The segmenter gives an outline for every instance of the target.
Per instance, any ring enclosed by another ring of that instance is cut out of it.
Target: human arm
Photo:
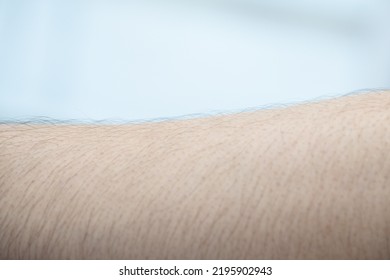
[[[129,125],[0,125],[0,258],[71,259],[302,259],[385,259],[390,257],[390,92],[351,96],[284,108],[189,120]]]

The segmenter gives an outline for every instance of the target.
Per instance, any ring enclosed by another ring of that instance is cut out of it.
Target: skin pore
[[[30,125],[0,124],[0,259],[390,259],[390,92],[382,91],[275,109],[196,119],[132,125]]]

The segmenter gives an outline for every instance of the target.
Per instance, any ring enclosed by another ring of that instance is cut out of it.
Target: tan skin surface
[[[0,259],[353,259],[390,259],[390,92],[380,92],[339,98],[280,109],[267,110],[199,119],[134,125],[78,125],[0,125]]]

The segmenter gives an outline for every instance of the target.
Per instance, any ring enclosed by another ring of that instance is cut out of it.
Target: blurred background
[[[0,121],[45,117],[63,120],[73,119],[84,120],[136,120],[235,110],[280,103],[287,103],[345,94],[355,91],[376,88],[390,88],[390,1],[386,0],[289,0],[144,0],[140,1],[110,0],[33,0],[0,0]]]

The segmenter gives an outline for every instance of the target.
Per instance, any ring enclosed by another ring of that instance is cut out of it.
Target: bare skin
[[[0,259],[390,259],[390,92],[363,94],[284,108],[191,120],[133,125],[0,125]]]

